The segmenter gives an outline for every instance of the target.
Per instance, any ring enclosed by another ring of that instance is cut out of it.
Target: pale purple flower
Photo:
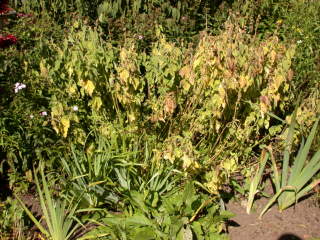
[[[76,105],[72,107],[73,112],[74,111],[78,111],[79,110],[78,105],[77,107]]]
[[[43,116],[47,116],[48,115],[46,111],[43,111],[39,113],[41,114],[39,115]]]
[[[138,35],[138,39],[141,40],[145,37],[142,35]]]
[[[17,82],[16,84],[15,82],[15,86],[14,89],[15,93],[17,93],[21,90],[27,87],[26,86],[26,85],[22,83]]]

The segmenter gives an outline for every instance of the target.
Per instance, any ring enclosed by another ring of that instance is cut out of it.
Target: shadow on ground
[[[293,234],[287,233],[289,234],[284,234],[279,237],[278,240],[302,240],[301,238]]]

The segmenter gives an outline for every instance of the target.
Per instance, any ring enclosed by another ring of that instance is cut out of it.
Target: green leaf
[[[296,116],[297,108],[296,108],[292,117],[292,122],[290,125],[287,137],[285,141],[285,145],[284,156],[282,167],[282,174],[281,185],[282,187],[287,185],[288,178],[289,164],[289,160],[292,143],[293,137],[296,121]]]
[[[154,226],[154,224],[151,220],[146,217],[142,215],[133,215],[135,216],[131,216],[127,218],[126,218],[125,222],[130,225],[135,225],[150,226]]]
[[[156,238],[155,231],[154,233],[154,229],[150,228],[144,228],[142,229],[137,231],[137,232],[134,237],[135,240],[152,240]]]
[[[225,220],[232,219],[230,218],[237,216],[235,214],[229,211],[225,210],[226,211],[222,211],[220,212],[220,216],[221,216],[223,220]]]
[[[142,194],[136,191],[131,191],[130,194],[130,196],[133,202],[133,204],[143,211],[144,213],[149,214],[149,210],[145,203],[145,200]]]
[[[153,198],[151,206],[155,208],[157,205],[159,200],[159,196],[157,192],[154,192],[153,194]]]
[[[182,201],[188,205],[190,204],[190,199],[192,199],[192,198],[194,194],[194,189],[193,182],[191,181],[187,183],[184,189],[182,197]],[[188,202],[189,204],[187,204]]]
[[[196,236],[196,239],[200,240],[204,240],[204,237],[201,224],[197,221],[194,221],[191,226],[192,226],[192,228]]]
[[[295,159],[291,175],[289,181],[289,186],[293,179],[297,179],[298,175],[300,175],[300,174],[305,163],[306,163],[307,157],[309,153],[311,145],[315,136],[317,127],[319,122],[319,118],[314,124],[310,133],[308,137],[306,142],[301,150]]]
[[[265,149],[262,151],[260,163],[256,174],[253,178],[250,185],[249,194],[248,198],[247,209],[246,210],[249,215],[254,201],[255,194],[257,193],[257,189],[260,182],[262,178],[263,172],[265,168],[266,163],[269,158],[269,154]]]

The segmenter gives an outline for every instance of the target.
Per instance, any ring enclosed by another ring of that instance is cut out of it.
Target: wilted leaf
[[[98,111],[102,105],[102,100],[101,98],[96,96],[97,97],[95,97],[91,100],[89,105],[91,105],[94,110]]]
[[[122,69],[119,74],[120,79],[123,83],[127,82],[128,78],[129,78],[130,74],[126,69]]]
[[[48,77],[48,72],[47,67],[46,69],[43,59],[40,63],[40,72],[42,77]]]
[[[51,114],[52,118],[54,118],[58,116],[62,116],[64,112],[62,103],[58,102],[55,102],[52,107],[51,110]]]
[[[173,114],[174,111],[176,107],[176,104],[173,94],[169,94],[165,97],[164,104],[164,110],[165,112],[171,114],[169,115]]]
[[[61,119],[62,129],[62,133],[64,138],[65,137],[66,139],[68,131],[68,130],[70,126],[70,121],[68,116],[63,116]]]
[[[95,86],[93,82],[89,80],[87,80],[86,82],[85,80],[84,86],[83,86],[86,92],[89,96],[92,96],[93,92],[95,88]]]

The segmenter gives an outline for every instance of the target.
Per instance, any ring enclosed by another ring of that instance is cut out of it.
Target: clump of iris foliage
[[[14,44],[0,51],[0,177],[1,181],[0,206],[0,235],[21,239],[43,237],[56,239],[227,239],[227,221],[233,214],[225,210],[225,201],[248,194],[250,177],[256,171],[263,146],[268,145],[280,160],[285,138],[295,108],[297,125],[294,132],[293,151],[297,148],[300,137],[307,136],[320,111],[320,34],[320,1],[304,0],[217,1],[121,0],[104,1],[100,0],[42,0],[38,1],[10,1],[11,5],[18,14],[10,16],[0,16],[1,35],[16,37]],[[319,147],[319,133],[310,149],[315,150]],[[33,197],[31,206],[24,200],[26,196]],[[40,231],[30,230],[35,225]]]

